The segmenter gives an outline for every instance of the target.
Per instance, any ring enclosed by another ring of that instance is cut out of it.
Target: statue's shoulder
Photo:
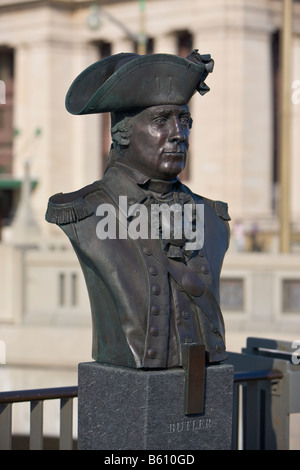
[[[207,199],[208,203],[213,207],[217,215],[217,216],[226,221],[230,221],[232,219],[231,218],[228,211],[228,204],[225,202],[217,200],[211,200]]]
[[[219,217],[225,221],[229,221],[232,219],[231,218],[228,211],[228,204],[225,202],[217,200],[213,200],[197,194],[192,192],[186,185],[182,184],[182,187],[185,192],[191,195],[194,199],[196,203],[201,204],[209,205],[214,211],[218,217]]]
[[[50,197],[48,204],[46,215],[45,214],[46,221],[59,225],[75,223],[88,217],[94,213],[94,209],[90,203],[89,205],[89,196],[90,196],[100,190],[99,182],[95,182],[76,191],[68,193],[58,193]]]
[[[193,194],[194,198],[195,199],[197,203],[202,204],[208,205],[213,209],[217,216],[224,220],[225,221],[230,221],[231,219],[228,209],[228,204],[225,202],[217,200],[213,200],[196,194]]]

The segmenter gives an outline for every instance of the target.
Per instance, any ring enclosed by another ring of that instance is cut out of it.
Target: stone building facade
[[[73,191],[101,177],[103,172],[110,142],[108,117],[96,115],[80,117],[68,115],[64,106],[65,93],[76,75],[87,66],[100,58],[110,54],[137,50],[137,42],[142,27],[147,39],[147,51],[172,53],[184,55],[191,48],[198,48],[201,53],[210,53],[215,60],[215,71],[209,78],[210,94],[192,99],[191,108],[194,122],[191,136],[190,159],[184,178],[193,191],[212,198],[228,201],[233,222],[242,221],[247,233],[257,223],[260,233],[259,248],[269,252],[275,250],[278,231],[278,165],[277,134],[278,96],[280,87],[279,38],[282,22],[282,1],[278,0],[172,0],[147,0],[143,13],[139,1],[41,0],[2,0],[0,7],[0,79],[7,80],[9,93],[8,105],[0,105],[2,120],[5,113],[6,123],[1,135],[6,136],[0,147],[0,191],[3,210],[1,216],[4,223],[11,218],[11,209],[17,200],[25,160],[30,160],[31,174],[36,186],[32,196],[34,210],[45,236],[60,237],[59,230],[44,223],[44,214],[48,198],[52,193]],[[291,221],[296,242],[300,223],[300,188],[297,180],[300,170],[300,136],[299,132],[300,106],[294,103],[291,107],[292,118],[291,173]],[[292,71],[293,82],[300,78],[300,3],[295,1],[293,18]],[[291,102],[293,90],[291,83]]]

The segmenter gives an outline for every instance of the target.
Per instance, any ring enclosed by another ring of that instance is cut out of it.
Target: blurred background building
[[[87,66],[99,59],[118,52],[171,53],[185,56],[195,47],[202,53],[210,53],[215,61],[214,73],[206,80],[212,91],[203,97],[195,96],[190,103],[193,121],[188,165],[181,178],[195,193],[228,202],[231,218],[232,237],[222,276],[222,303],[227,331],[227,348],[239,352],[248,335],[293,340],[300,336],[300,132],[300,2],[295,0],[112,0],[0,0],[0,79],[6,90],[0,96],[0,340],[5,347],[5,365],[0,366],[0,390],[74,384],[77,380],[77,364],[91,359],[91,323],[88,299],[80,268],[67,239],[60,230],[44,221],[48,198],[54,193],[74,191],[102,177],[110,145],[109,115],[71,116],[64,108],[65,95],[73,79]]]

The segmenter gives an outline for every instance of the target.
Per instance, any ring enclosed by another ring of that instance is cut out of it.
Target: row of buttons
[[[195,295],[201,295],[203,290],[203,285],[199,279],[191,272],[184,280],[183,278],[184,284],[188,285],[187,287],[192,290]],[[151,359],[157,359],[157,351],[153,348],[149,348],[147,351],[147,356]],[[157,296],[161,294],[161,288],[159,284],[153,284],[151,289],[153,294]],[[149,331],[152,337],[159,337],[159,328],[155,326],[151,326]],[[151,310],[151,315],[160,315],[160,307],[157,305],[152,305]],[[149,273],[153,276],[157,276],[158,272],[157,268],[151,264],[148,269]],[[185,310],[181,313],[184,320],[190,320],[190,312]],[[200,269],[202,273],[207,274],[209,273],[209,269],[208,265],[202,265]],[[143,250],[145,255],[149,256],[151,255],[151,251],[148,247],[144,247]],[[191,343],[195,340],[189,336],[184,339],[184,343]],[[200,250],[199,254],[202,258],[204,255],[203,250]],[[182,287],[178,285],[178,290],[183,290],[187,286]]]
[[[158,336],[159,334],[159,330],[157,327],[153,326],[150,329],[150,334],[153,336]],[[158,315],[160,312],[160,308],[157,306],[153,306],[151,309],[151,313],[155,315]],[[182,313],[182,317],[186,320],[190,319],[190,312],[186,311],[183,311]],[[215,330],[214,332],[216,332]]]
[[[154,284],[152,287],[152,293],[155,295],[160,295],[161,291],[161,289],[159,285],[158,284]],[[151,275],[156,276],[158,273],[158,271],[156,267],[152,265],[148,268],[148,269]],[[152,313],[157,314],[159,313],[159,307],[152,307],[153,310]],[[145,247],[144,250],[145,252]]]
[[[153,348],[149,348],[147,351],[147,356],[152,360],[157,359],[158,354],[157,350]],[[152,292],[155,296],[159,296],[161,293],[161,289],[160,284],[156,283],[154,284],[153,284],[151,288]],[[161,311],[161,307],[159,305],[155,304],[151,306],[151,310],[150,310],[152,315],[157,316],[159,315]],[[158,327],[154,325],[153,324],[150,328],[149,332],[152,337],[158,337],[160,332]],[[148,268],[149,273],[154,277],[158,275],[158,270],[155,265],[150,265]],[[143,247],[143,252],[148,256],[152,255],[151,254],[151,250],[147,247]]]

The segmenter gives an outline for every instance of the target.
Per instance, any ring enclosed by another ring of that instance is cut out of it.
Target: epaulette
[[[59,225],[74,223],[84,219],[90,216],[94,213],[93,209],[89,207],[85,200],[86,196],[99,189],[99,186],[93,183],[77,191],[69,193],[58,193],[50,197],[45,217],[47,222]]]
[[[217,215],[224,220],[227,221],[231,220],[231,217],[229,216],[228,209],[228,204],[224,202],[220,201],[214,201],[214,207]]]
[[[200,196],[196,195],[196,197],[206,201],[212,208],[215,211],[216,215],[226,221],[230,221],[232,219],[231,218],[228,212],[228,204],[222,201],[218,201]]]

